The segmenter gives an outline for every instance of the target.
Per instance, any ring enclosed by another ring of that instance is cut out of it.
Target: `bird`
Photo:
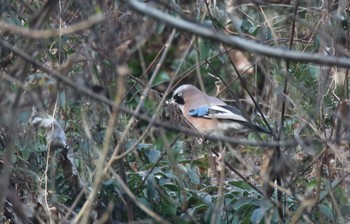
[[[270,134],[272,132],[262,127],[252,123],[244,117],[241,111],[235,107],[227,104],[219,98],[209,96],[193,85],[189,84],[184,84],[175,89],[171,101],[178,105],[184,117],[199,133],[206,135],[220,135],[224,134],[229,130],[233,130],[237,132],[243,132],[249,130],[249,129]]]

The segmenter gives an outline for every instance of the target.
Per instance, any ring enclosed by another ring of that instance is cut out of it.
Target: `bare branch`
[[[102,14],[96,14],[87,19],[87,20],[79,22],[75,24],[62,28],[55,29],[43,30],[28,29],[13,25],[0,21],[0,30],[18,34],[25,36],[29,38],[38,39],[44,39],[52,37],[60,36],[69,34],[74,33],[78,31],[84,30],[96,24],[105,20],[105,16]]]
[[[222,33],[201,24],[196,23],[177,17],[172,16],[146,4],[135,0],[128,0],[127,3],[131,8],[140,13],[148,16],[184,31],[192,33],[218,41],[229,45],[238,49],[247,51],[276,58],[285,59],[307,63],[308,62],[325,65],[333,65],[350,68],[350,59],[343,57],[337,57],[318,54],[304,53],[293,50],[289,50],[286,48],[275,48],[263,45],[258,43]]]
[[[204,137],[211,140],[218,140],[230,143],[234,143],[243,145],[247,145],[265,147],[273,147],[280,146],[285,147],[298,145],[300,140],[293,139],[284,141],[276,141],[272,142],[260,141],[253,141],[245,139],[239,138],[234,138],[227,136],[204,136],[196,131],[194,130],[182,127],[176,126],[168,122],[154,120],[149,116],[143,114],[137,113],[133,110],[127,108],[121,105],[118,105],[104,96],[95,93],[91,90],[82,85],[77,84],[75,81],[61,74],[57,70],[52,69],[40,62],[36,60],[29,55],[25,52],[18,48],[1,39],[0,40],[0,46],[7,48],[27,61],[32,64],[40,68],[44,71],[66,84],[72,88],[92,98],[112,107],[116,110],[119,110],[130,115],[134,116],[139,119],[146,121],[155,126],[161,127],[163,128],[180,132],[184,134],[199,137]],[[312,139],[302,139],[305,143],[320,142],[326,142],[330,139]]]

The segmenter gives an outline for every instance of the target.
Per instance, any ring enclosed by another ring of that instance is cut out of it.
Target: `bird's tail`
[[[243,125],[252,130],[256,130],[254,131],[265,133],[270,135],[274,135],[272,131],[271,130],[261,126],[250,123],[246,122],[248,123],[244,123]]]
[[[265,133],[272,135],[273,135],[273,132],[270,130],[264,127],[258,125],[254,125],[255,127],[253,128],[257,131]]]

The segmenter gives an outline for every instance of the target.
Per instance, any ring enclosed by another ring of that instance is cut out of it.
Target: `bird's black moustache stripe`
[[[173,97],[175,102],[180,105],[184,105],[185,103],[183,98],[176,95]]]

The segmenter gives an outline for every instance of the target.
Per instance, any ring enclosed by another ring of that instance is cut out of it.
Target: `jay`
[[[220,99],[207,95],[194,86],[189,84],[185,84],[178,87],[173,94],[172,99],[179,107],[184,117],[198,132],[202,134],[219,135],[224,134],[225,131],[230,130],[243,131],[250,129],[271,134],[271,132],[260,126],[253,124],[245,118],[238,108],[228,105]]]

